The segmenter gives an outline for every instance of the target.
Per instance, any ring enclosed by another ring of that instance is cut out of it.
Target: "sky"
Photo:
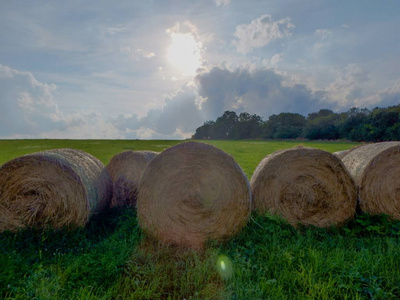
[[[33,138],[107,139],[189,139],[205,121],[214,120],[228,110],[257,114],[267,121],[269,116],[283,112],[299,113],[305,116],[322,108],[340,112],[356,107],[365,108],[384,107],[400,104],[400,2],[396,0],[379,1],[373,0],[184,0],[48,1],[24,1],[0,0],[0,139]]]

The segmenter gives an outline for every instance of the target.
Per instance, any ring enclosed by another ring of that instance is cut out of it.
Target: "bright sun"
[[[200,67],[201,63],[201,43],[196,42],[192,34],[171,33],[171,37],[172,41],[170,46],[168,50],[167,56],[168,62],[174,66],[177,69],[184,75],[192,76],[196,74],[196,70]]]

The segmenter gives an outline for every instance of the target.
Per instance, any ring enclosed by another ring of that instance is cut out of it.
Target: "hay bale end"
[[[107,208],[111,199],[112,187],[110,176],[102,163],[95,157],[85,152],[74,149],[56,149],[27,155],[11,160],[0,167],[0,231],[8,230],[13,231],[27,227],[43,228],[49,226],[54,228],[82,226],[86,224],[90,216],[100,212]]]
[[[270,213],[280,215],[289,223],[294,226],[300,224],[327,227],[341,224],[354,216],[356,207],[356,190],[353,180],[339,159],[331,153],[317,149],[299,147],[275,152],[265,157],[257,167],[251,179],[251,183],[253,198],[253,209],[259,213]]]
[[[353,177],[358,188],[358,192],[360,207],[362,211],[371,214],[386,214],[395,219],[400,219],[400,142],[382,142],[380,143],[370,144],[358,147],[345,156],[342,160],[345,165]]]

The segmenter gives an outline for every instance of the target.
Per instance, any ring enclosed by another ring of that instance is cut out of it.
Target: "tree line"
[[[367,108],[352,108],[345,112],[340,113],[336,113],[328,109],[322,109],[317,112],[310,113],[307,117],[296,113],[281,113],[277,115],[271,115],[266,122],[260,116],[243,112],[238,115],[233,111],[226,111],[214,121],[208,121],[198,128],[192,138],[195,139],[290,139],[303,138],[313,140],[330,140],[343,139],[357,141],[378,142],[392,140],[400,140],[400,105],[383,108],[375,108],[371,110]]]

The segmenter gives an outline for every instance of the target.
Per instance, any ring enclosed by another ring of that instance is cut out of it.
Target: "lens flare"
[[[231,260],[225,255],[220,255],[219,257],[218,255],[216,267],[218,272],[221,276],[222,278],[226,280],[232,277],[233,273],[233,266]]]

